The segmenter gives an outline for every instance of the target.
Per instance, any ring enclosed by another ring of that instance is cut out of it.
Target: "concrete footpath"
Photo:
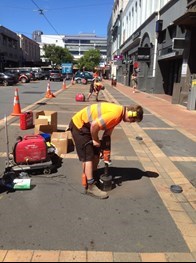
[[[133,89],[118,83],[116,87],[112,87],[110,81],[104,79],[105,90],[100,92],[99,101],[106,101],[124,105],[139,104],[144,107],[144,119],[140,124],[135,123],[128,125],[122,122],[113,135],[112,158],[117,167],[112,167],[114,173],[120,171],[125,174],[123,185],[111,192],[108,201],[98,200],[82,195],[78,198],[70,187],[62,187],[60,196],[59,189],[54,191],[55,181],[52,186],[53,198],[50,206],[45,202],[46,207],[51,207],[51,211],[46,210],[46,219],[48,216],[48,224],[53,214],[52,209],[56,209],[56,202],[66,194],[67,207],[58,217],[67,220],[65,225],[60,221],[61,227],[67,236],[60,236],[62,231],[52,223],[51,232],[55,235],[53,243],[48,243],[51,248],[45,248],[47,243],[42,244],[42,240],[46,234],[40,223],[40,234],[37,238],[42,246],[33,248],[27,249],[22,236],[18,244],[15,244],[16,249],[10,248],[11,237],[7,238],[7,228],[4,232],[6,245],[0,247],[0,262],[196,262],[196,173],[196,111],[189,111],[183,106],[171,104],[171,97],[166,95],[150,94],[138,91],[133,94]],[[84,85],[68,85],[67,89],[58,91],[55,98],[40,106],[59,113],[59,127],[65,125],[77,109],[95,102],[95,97],[91,96],[90,102],[80,103],[72,102],[76,92],[82,92],[88,95],[88,88]],[[65,165],[61,173],[66,172],[71,176],[68,178],[75,188],[80,189],[80,179],[77,175],[81,169],[76,162],[77,158],[76,153],[63,154]],[[37,206],[41,203],[41,189],[46,189],[38,184],[36,189],[29,194],[27,205],[35,198],[36,191],[40,195],[40,199],[32,209],[38,210]],[[170,189],[171,185],[179,185],[184,190],[180,193],[173,193]],[[9,200],[0,196],[1,206],[6,207]],[[14,135],[18,123],[10,123]],[[94,222],[95,226],[102,226],[96,232],[93,226],[88,224]],[[8,216],[0,214],[2,220],[8,220]],[[48,183],[45,194],[49,191],[50,186]],[[75,218],[70,216],[73,208]],[[59,239],[63,240],[62,244],[58,245]],[[38,213],[35,217],[39,223]],[[141,175],[137,179],[136,172]],[[20,233],[28,238],[28,234]],[[86,249],[79,249],[85,245]],[[138,135],[142,140],[137,140]],[[57,220],[57,215],[52,219]],[[74,165],[69,167],[72,161]],[[88,215],[88,207],[91,211]],[[30,233],[31,229],[25,229]],[[30,239],[29,244],[33,245]],[[69,208],[69,213],[65,213]],[[0,227],[4,227],[1,222]],[[73,203],[69,204],[70,199]]]

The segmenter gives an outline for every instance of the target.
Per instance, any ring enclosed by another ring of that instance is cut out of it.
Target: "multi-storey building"
[[[101,52],[102,59],[105,63],[107,55],[107,38],[105,37],[100,37],[94,34],[89,34],[67,35],[44,35],[43,32],[39,31],[35,31],[33,34],[33,38],[35,41],[39,43],[41,51],[40,51],[42,59],[44,62],[48,59],[44,57],[43,45],[54,45],[59,46],[64,48],[66,47],[70,52],[73,56],[75,60],[77,60],[81,57],[83,56],[84,52],[89,50],[92,49],[97,49]]]
[[[112,70],[116,76],[118,81],[131,86],[131,75],[135,67],[140,71],[138,72],[139,89],[146,92],[164,93],[172,96],[172,103],[186,104],[190,87],[191,75],[196,72],[196,65],[193,61],[195,54],[194,46],[195,44],[195,28],[196,24],[195,19],[195,0],[157,0],[129,0],[124,7],[121,0],[115,0],[112,15],[113,17],[110,31],[109,32],[113,38],[111,50],[113,64],[112,65]],[[117,10],[117,14],[114,14],[114,10]],[[119,56],[114,56],[115,52]]]
[[[34,41],[31,39],[22,34],[18,34],[19,38],[20,47],[22,51],[22,60],[21,62],[22,66],[36,66],[40,64],[40,49],[39,44]]]
[[[97,49],[100,51],[102,58],[103,61],[106,61],[107,51],[107,38],[105,37],[101,37],[94,34],[80,34],[78,35],[65,35],[64,38],[65,47],[67,48],[74,57],[76,60],[83,56],[84,52],[85,52],[91,49]]]
[[[121,32],[122,26],[122,18],[123,12],[125,9],[129,1],[127,0],[115,0],[114,3],[111,19],[109,23],[111,24],[111,28],[109,31],[108,29],[109,33],[108,39],[111,39],[110,43],[111,47],[110,46],[111,52],[111,59],[112,57],[111,64],[111,75],[115,77],[117,76],[118,77],[118,81],[123,81],[122,78],[122,74],[119,72],[121,71],[120,67],[122,59],[120,47],[121,46],[122,36]]]
[[[48,58],[45,57],[45,53],[43,49],[44,45],[52,45],[59,46],[63,48],[65,47],[64,40],[63,42],[64,35],[47,35],[43,34],[43,32],[39,30],[35,30],[32,35],[32,39],[38,43],[40,48],[40,56],[43,63],[49,63],[49,62]]]
[[[0,26],[0,70],[2,70],[6,67],[30,66],[37,65],[40,61],[40,52],[39,45],[34,41],[23,35],[17,34],[14,32],[2,26]]]
[[[21,53],[19,38],[17,34],[2,26],[0,26],[0,70],[2,71],[4,67],[14,66],[18,66],[19,61],[23,60],[22,59],[22,51]]]

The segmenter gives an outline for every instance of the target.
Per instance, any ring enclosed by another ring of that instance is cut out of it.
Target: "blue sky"
[[[45,34],[64,34],[73,35],[81,33],[95,33],[96,35],[105,37],[107,34],[107,27],[111,14],[114,0],[0,0],[0,8],[1,12],[0,17],[0,25],[1,25],[17,33],[24,34],[31,39],[33,31],[40,30]],[[40,14],[39,8],[42,9],[44,15]]]

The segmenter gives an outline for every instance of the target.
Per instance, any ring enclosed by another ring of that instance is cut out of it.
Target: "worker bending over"
[[[87,101],[89,101],[90,98],[94,91],[96,97],[96,101],[98,101],[98,97],[100,90],[102,90],[106,88],[102,85],[101,81],[100,83],[97,77],[96,79],[94,79],[92,83],[90,85],[89,93],[87,97]]]
[[[97,168],[99,160],[99,152],[100,144],[99,133],[102,129],[103,133],[103,136],[111,136],[114,128],[116,126],[122,121],[131,123],[136,122],[142,121],[143,117],[143,109],[140,105],[128,106],[123,106],[111,103],[103,102],[104,103],[94,104],[84,108],[78,112],[73,116],[69,125],[73,138],[75,142],[76,149],[79,159],[82,163],[83,169],[87,179],[87,188],[86,193],[95,197],[103,199],[107,198],[108,196],[107,192],[102,191],[97,187],[93,177],[93,173]]]

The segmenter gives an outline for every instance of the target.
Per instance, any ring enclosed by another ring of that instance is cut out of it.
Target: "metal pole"
[[[5,130],[6,143],[6,147],[7,161],[7,166],[9,166],[9,144],[8,135],[7,122],[7,118],[6,114],[4,118]]]
[[[155,38],[154,53],[153,66],[152,78],[153,76],[154,78],[156,74],[156,70],[157,56],[158,40],[158,34],[160,33],[157,33],[157,36]],[[159,0],[158,5],[158,11],[157,20],[161,19],[160,18],[161,1],[162,0]]]

